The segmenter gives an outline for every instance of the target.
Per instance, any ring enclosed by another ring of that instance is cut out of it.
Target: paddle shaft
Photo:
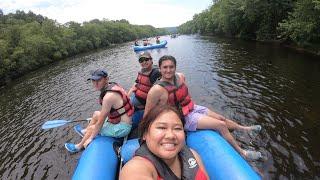
[[[78,120],[71,121],[63,120],[54,120],[45,122],[42,126],[42,129],[48,129],[62,126],[66,124],[72,123],[74,122],[87,121],[92,119],[90,118],[86,119]]]
[[[84,121],[88,121],[88,119],[80,119],[82,120],[77,120],[71,121],[68,123],[79,122]],[[91,121],[91,118],[90,119]]]

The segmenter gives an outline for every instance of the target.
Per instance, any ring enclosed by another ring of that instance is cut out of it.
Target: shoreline
[[[288,42],[279,40],[263,40],[265,41],[260,40],[248,39],[243,39],[235,37],[219,35],[209,34],[204,34],[199,36],[210,37],[218,37],[232,39],[236,39],[246,41],[250,41],[262,43],[268,44],[272,44],[280,46],[294,51],[301,54],[310,55],[316,57],[320,57],[320,48],[318,49],[314,48],[304,48],[293,43]]]
[[[11,77],[6,77],[6,78],[2,80],[1,78],[0,82],[0,90],[4,88],[9,85],[10,85],[11,82],[20,78],[24,76],[41,68],[52,65],[52,64],[57,63],[63,61],[68,61],[68,59],[78,57],[76,56],[80,56],[100,51],[114,47],[119,44],[122,44],[120,43],[116,44],[111,44],[105,47],[95,49],[89,50],[91,51],[82,52],[78,54],[76,54],[72,56],[67,57],[63,59],[60,59],[55,61],[51,61],[51,62],[33,69],[32,70],[17,74]],[[130,42],[129,40],[128,42]],[[125,41],[124,43],[126,43]]]

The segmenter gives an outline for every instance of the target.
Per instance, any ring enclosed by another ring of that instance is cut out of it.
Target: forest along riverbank
[[[144,37],[152,37],[167,34],[166,30],[162,28],[156,28],[152,26],[132,25],[125,19],[113,21],[111,20],[101,20],[96,19],[82,24],[71,21],[64,24],[59,24],[54,20],[48,18],[41,15],[37,15],[30,11],[26,13],[23,11],[18,11],[4,15],[0,8],[0,25],[1,29],[0,34],[0,86],[3,86],[12,80],[38,68],[59,60],[63,60],[69,57],[101,48],[110,47],[111,44],[117,44],[130,41]]]
[[[320,38],[319,34],[320,24],[319,20],[320,12],[319,1],[304,0],[292,1],[283,0],[273,1],[263,1],[255,2],[253,6],[251,0],[222,0],[220,1],[214,1],[212,5],[209,6],[207,10],[193,16],[193,19],[179,26],[179,33],[186,34],[211,34],[248,40],[267,41],[280,41],[284,44],[306,51],[319,56],[320,54]]]

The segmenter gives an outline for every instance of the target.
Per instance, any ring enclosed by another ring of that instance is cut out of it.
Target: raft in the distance
[[[168,41],[164,40],[162,41],[158,44],[153,44],[145,46],[133,46],[134,51],[142,51],[150,49],[163,48],[166,46],[167,42]]]

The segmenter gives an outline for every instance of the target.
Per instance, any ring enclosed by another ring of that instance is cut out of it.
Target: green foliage
[[[238,37],[246,39],[267,40],[272,40],[277,38],[277,26],[282,20],[287,18],[288,12],[292,10],[292,0],[220,0],[218,1],[212,1],[215,3],[206,10],[201,13],[194,16],[193,20],[182,25],[179,28],[180,33],[193,33],[198,32],[202,34],[215,34],[233,37]]]
[[[214,4],[204,11],[198,14],[194,15],[193,19],[179,26],[178,29],[179,33],[192,34],[190,33],[210,34],[227,36],[232,37],[237,37],[245,39],[260,40],[282,40],[291,41],[300,46],[306,47],[310,47],[316,51],[320,52],[320,1],[318,0],[235,0],[213,0]]]
[[[101,21],[96,19],[80,24],[72,21],[62,25],[53,20],[47,18],[40,15],[33,14],[30,10],[27,14],[23,11],[16,11],[5,16],[0,8],[0,85],[4,85],[6,80],[23,74],[29,71],[49,63],[53,61],[61,59],[84,52],[99,48],[107,47],[111,44],[126,42],[141,38],[159,35],[163,35],[167,33],[165,29],[159,29],[146,25],[132,25],[125,19],[114,21],[107,20],[105,19]]]
[[[283,21],[280,25],[279,29],[281,32],[281,38],[288,39],[292,40],[299,45],[304,47],[307,46],[311,46],[311,44],[320,44],[320,0],[298,0],[295,5],[294,11],[290,14],[289,18]]]

